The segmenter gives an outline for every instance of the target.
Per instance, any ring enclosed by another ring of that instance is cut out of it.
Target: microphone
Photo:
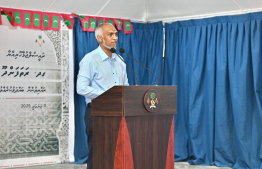
[[[122,48],[120,48],[119,51],[121,53],[125,53],[126,54],[138,63],[151,73],[155,76],[156,82],[156,86],[158,86],[157,82],[157,78],[155,74],[141,63],[134,58],[132,56],[125,52],[126,51]]]
[[[124,60],[123,58],[116,53],[116,49],[114,48],[112,48],[110,49],[111,53],[115,53],[126,65],[134,74],[136,79],[136,86],[138,86],[137,75],[136,74],[131,68]]]

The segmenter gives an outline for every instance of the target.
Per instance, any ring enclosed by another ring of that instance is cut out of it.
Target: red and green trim
[[[6,15],[8,20],[13,27],[14,25],[15,20],[14,17],[12,15],[12,11],[8,10],[2,8],[1,15]]]
[[[41,23],[43,22],[42,19],[42,13],[40,12],[33,12],[32,14],[33,22],[32,20],[33,24],[33,28],[37,29],[41,29]]]
[[[23,12],[19,10],[13,10],[13,13],[12,14],[15,20],[14,22],[14,26],[22,26],[24,22],[23,21]]]
[[[98,17],[97,20],[97,25],[101,25],[100,24],[106,23],[106,18],[100,17]]]
[[[43,11],[41,18],[42,16],[41,29],[44,30],[50,30],[51,21],[50,17],[51,18],[49,15],[49,13],[44,13]]]
[[[120,19],[114,19],[114,23],[116,26],[119,32],[120,31],[122,30],[122,20]]]
[[[82,29],[82,31],[88,31],[89,29],[89,24],[90,20],[89,22],[89,17],[80,15],[73,13],[72,16],[75,17],[79,18],[81,23]]]
[[[123,24],[124,32],[124,34],[131,34],[133,30],[133,28],[132,24],[130,20],[122,20]]]
[[[70,30],[71,28],[72,30],[74,23],[74,19],[70,18],[70,15],[66,14],[62,14],[63,20],[64,18],[64,22]]]
[[[2,25],[2,19],[1,15],[2,9],[0,7],[0,25]]]
[[[94,32],[96,28],[96,19],[98,18],[91,16],[90,17],[89,23],[89,27],[88,31],[90,32]]]
[[[112,18],[105,18],[105,23],[109,23],[113,25],[114,26],[115,26],[114,19]]]
[[[36,27],[32,26],[34,25],[34,22],[33,11],[25,10],[22,11],[24,12],[20,12],[22,20],[21,21],[21,27],[24,28],[34,29]]]
[[[15,26],[19,26],[23,28],[37,29],[44,30],[50,30],[59,31],[60,29],[61,17],[63,17],[63,20],[70,30],[71,29],[73,28],[74,20],[75,19],[71,18],[69,14],[50,13],[46,12],[42,12],[26,10],[0,8],[1,14],[7,16],[7,18],[11,24],[11,25]],[[82,30],[85,31],[94,32],[97,26],[98,25],[104,23],[110,23],[117,28],[118,31],[121,31],[123,28],[125,34],[131,34],[133,30],[132,23],[128,20],[124,20],[117,18],[93,17],[95,16],[83,16],[73,13],[72,14],[73,17],[77,17],[79,18],[81,22]],[[0,25],[2,25],[2,20],[0,17]]]
[[[59,31],[60,30],[61,18],[61,14],[55,13],[50,13],[49,15],[51,18],[50,17],[51,21],[50,30]]]

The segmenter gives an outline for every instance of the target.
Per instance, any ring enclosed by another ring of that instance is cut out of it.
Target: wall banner
[[[34,29],[25,29],[18,27],[14,28],[6,21],[7,24],[0,27],[1,36],[0,41],[0,118],[0,168],[16,167],[57,163],[68,161],[68,141],[69,111],[68,80],[69,34],[68,30],[54,31],[51,30],[45,31]]]

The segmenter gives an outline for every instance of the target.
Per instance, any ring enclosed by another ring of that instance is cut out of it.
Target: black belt
[[[87,107],[91,107],[92,105],[93,104],[89,103],[88,102]]]

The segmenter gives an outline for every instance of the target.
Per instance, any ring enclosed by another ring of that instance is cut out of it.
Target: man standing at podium
[[[79,67],[80,67],[77,80],[77,93],[84,96],[87,105],[84,118],[86,127],[86,133],[88,137],[88,147],[89,153],[87,163],[87,169],[93,169],[93,119],[91,115],[91,104],[92,100],[100,95],[107,90],[116,85],[128,85],[128,80],[126,72],[126,65],[121,60],[115,53],[111,53],[110,48],[117,48],[118,33],[114,26],[108,23],[104,23],[106,24],[101,24],[96,28],[95,33],[96,38],[99,44],[98,48],[85,55],[83,59],[80,62]]]

